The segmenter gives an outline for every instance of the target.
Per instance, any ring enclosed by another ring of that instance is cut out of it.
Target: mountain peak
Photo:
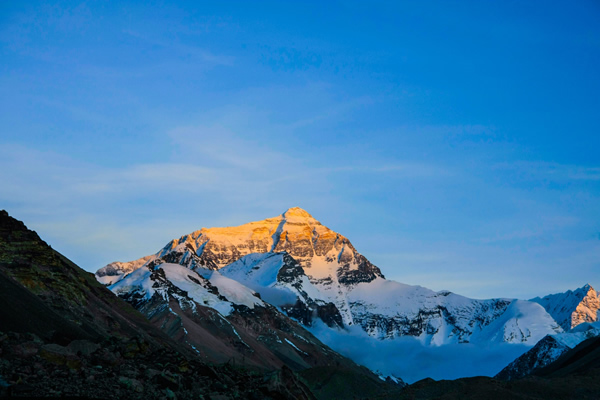
[[[314,219],[310,213],[299,207],[292,207],[285,211],[282,215],[282,217],[286,218],[293,217],[297,217],[309,219]]]
[[[292,207],[285,211],[280,217],[282,221],[288,225],[298,225],[302,226],[307,225],[320,225],[320,222],[316,220],[313,216],[303,209],[298,207]]]
[[[593,287],[588,283],[586,283],[581,289],[586,292],[590,292],[588,291],[593,290],[595,291]]]
[[[566,332],[580,324],[586,322],[594,322],[599,320],[600,314],[600,300],[599,295],[589,283],[575,290],[570,290],[564,293],[559,293],[546,296],[542,298],[537,297],[530,300],[538,303],[544,307],[561,326]]]

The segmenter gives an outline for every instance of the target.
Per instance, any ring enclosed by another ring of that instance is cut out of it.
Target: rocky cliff
[[[537,297],[530,300],[537,303],[544,307],[562,327],[566,331],[571,329],[582,323],[589,322],[595,322],[599,320],[600,312],[600,299],[598,294],[595,289],[588,284],[582,287],[573,291],[569,289],[567,292],[549,295],[542,298]]]

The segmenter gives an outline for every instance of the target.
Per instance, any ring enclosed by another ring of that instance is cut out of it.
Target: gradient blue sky
[[[90,272],[112,261],[134,259],[156,251],[172,238],[203,227],[236,225],[277,215],[292,206],[301,206],[326,225],[350,238],[358,250],[380,267],[388,278],[475,297],[529,297],[573,289],[588,282],[600,290],[600,5],[597,1],[251,2],[116,2],[0,2],[0,206],[35,230],[54,247]]]

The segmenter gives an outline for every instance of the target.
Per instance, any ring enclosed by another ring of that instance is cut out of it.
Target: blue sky
[[[203,227],[236,225],[277,215],[292,206],[301,206],[324,224],[345,235],[391,279],[475,297],[530,297],[577,288],[588,282],[600,289],[600,24],[600,5],[597,1],[551,2],[428,1],[424,2],[193,2],[164,2],[2,2],[0,10],[0,205],[71,259],[90,272],[113,260],[130,260],[156,251],[172,238]]]

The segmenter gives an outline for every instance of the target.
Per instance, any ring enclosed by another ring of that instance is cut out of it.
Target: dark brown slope
[[[0,271],[0,329],[20,333],[29,333],[58,342],[68,342],[75,339],[93,339],[93,335],[82,330],[79,326],[64,318],[48,306],[39,298],[13,279],[7,276],[4,272]]]
[[[162,307],[162,298],[151,305],[146,304],[142,309],[152,315],[151,321],[170,335],[173,339],[193,346],[201,359],[225,362],[244,368],[250,368],[260,371],[270,371],[282,369],[295,372],[318,399],[361,399],[383,394],[398,393],[402,386],[389,382],[384,382],[367,368],[358,365],[328,348],[299,324],[273,309],[258,307],[251,309],[242,306],[236,311],[225,319],[213,309],[196,304],[195,311],[191,312],[191,308],[181,309],[181,298],[177,301],[170,297],[167,307]],[[156,307],[163,310],[155,313]]]
[[[263,371],[270,371],[286,367],[299,374],[315,394],[321,398],[363,398],[390,392],[397,392],[402,386],[389,382],[384,382],[372,372],[335,352],[326,346],[302,326],[267,303],[256,304],[251,308],[245,305],[232,302],[214,285],[195,270],[182,268],[188,279],[184,290],[177,285],[178,280],[170,281],[164,268],[169,268],[164,259],[157,258],[151,263],[134,271],[120,283],[121,287],[110,287],[123,299],[131,304],[171,338],[193,350],[200,359],[221,363],[226,362]],[[231,304],[233,311],[223,315],[190,296],[187,290],[205,290],[220,299],[223,304]],[[153,292],[149,295],[149,286]]]
[[[139,336],[162,345],[171,345],[166,336],[149,324],[145,318],[129,305],[119,300],[108,290],[96,281],[93,275],[84,271],[45,243],[35,232],[28,230],[22,222],[10,217],[6,211],[0,211],[0,272],[3,278],[3,286],[15,293],[14,297],[7,293],[3,294],[3,304],[11,304],[10,308],[4,306],[2,312],[6,319],[2,319],[1,331],[17,331],[34,327],[28,332],[38,332],[43,338],[56,340],[91,339],[98,340],[110,336],[114,336],[125,339]]]

